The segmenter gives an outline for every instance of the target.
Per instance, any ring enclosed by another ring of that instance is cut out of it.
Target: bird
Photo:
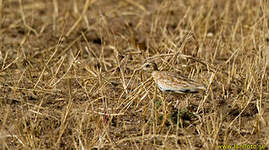
[[[182,94],[193,93],[197,93],[200,91],[204,91],[206,90],[206,86],[193,80],[189,79],[174,72],[163,71],[159,71],[157,64],[153,62],[148,62],[143,65],[143,70],[148,71],[146,72],[151,72],[151,74],[155,83],[156,83],[159,89],[163,92],[170,92]]]

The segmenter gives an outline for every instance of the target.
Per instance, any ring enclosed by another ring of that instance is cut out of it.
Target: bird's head
[[[151,72],[154,71],[158,71],[158,68],[156,63],[152,62],[148,62],[143,65],[143,70]]]

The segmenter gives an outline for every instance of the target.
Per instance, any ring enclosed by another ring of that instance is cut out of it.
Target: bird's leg
[[[191,95],[187,95],[189,96],[186,96],[186,102],[185,100],[186,107],[184,108],[188,108],[190,104],[189,100],[191,97]]]
[[[153,132],[153,134],[156,134],[156,128],[157,122],[155,121],[157,121],[156,117],[157,119],[157,115],[156,111],[157,113],[156,109],[156,105],[155,105],[157,98],[157,89],[155,85],[154,93],[153,97],[151,101],[152,103],[152,108],[151,115],[153,122],[152,126]]]
[[[174,94],[174,95],[176,98],[176,102],[174,106],[174,108],[178,108],[180,104],[180,100],[182,99],[182,95],[180,94]]]
[[[162,99],[162,104],[164,113],[163,116],[163,120],[161,124],[161,129],[163,127],[167,119],[167,115],[166,102],[166,97],[164,97],[164,93],[162,91],[161,95]]]
[[[177,99],[175,106],[175,108],[177,108],[179,104],[179,100]]]
[[[191,95],[186,96],[186,95],[177,94],[176,97],[177,98],[174,108],[179,108],[177,107],[186,108],[189,106],[189,100],[191,96]],[[183,102],[182,104],[182,99],[183,100],[186,100],[184,101]]]

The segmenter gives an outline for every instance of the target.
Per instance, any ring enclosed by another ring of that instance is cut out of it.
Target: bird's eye
[[[145,67],[150,67],[150,64],[146,64]]]

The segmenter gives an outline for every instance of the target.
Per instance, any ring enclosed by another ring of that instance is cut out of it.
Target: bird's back
[[[202,84],[198,83],[194,81],[184,77],[172,72],[160,71],[155,71],[151,73],[154,80],[162,92],[163,91],[169,91],[177,93],[194,93],[198,92],[202,90],[206,90],[206,87]]]

